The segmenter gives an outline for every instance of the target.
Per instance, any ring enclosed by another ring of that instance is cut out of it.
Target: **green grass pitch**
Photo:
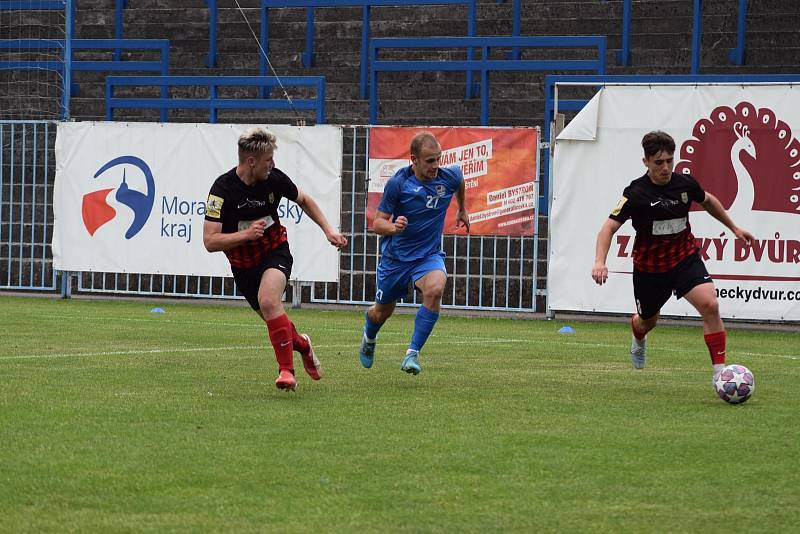
[[[380,332],[374,368],[362,369],[357,358],[363,311],[288,310],[299,330],[310,334],[326,375],[312,383],[296,357],[298,389],[294,394],[275,389],[276,365],[263,322],[245,305],[41,298],[0,297],[0,385],[0,532],[691,532],[790,532],[800,526],[800,333],[729,328],[728,361],[746,365],[756,374],[756,393],[746,404],[731,407],[717,398],[711,386],[711,369],[700,326],[660,326],[649,338],[648,368],[634,371],[628,361],[629,329],[622,323],[572,322],[575,334],[559,334],[560,321],[452,317],[446,309],[422,353],[423,372],[415,378],[398,369],[413,326],[413,314],[395,314]],[[165,314],[150,313],[153,306],[165,308]]]

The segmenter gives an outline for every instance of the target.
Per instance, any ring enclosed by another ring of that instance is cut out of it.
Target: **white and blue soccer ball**
[[[738,404],[747,401],[752,395],[755,390],[755,381],[753,373],[746,367],[738,364],[732,364],[724,367],[720,373],[714,378],[714,386],[717,393],[722,400],[732,404]]]

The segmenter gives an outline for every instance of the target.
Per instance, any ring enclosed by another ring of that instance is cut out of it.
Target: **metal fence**
[[[20,122],[0,121],[0,141],[2,148],[0,155],[0,289],[55,290],[57,280],[52,265],[51,243],[53,228],[52,195],[55,172],[54,144],[56,129],[55,123],[46,121],[32,121]]]
[[[54,145],[57,123],[41,121],[0,122],[3,149],[0,161],[0,288],[17,290],[60,291],[62,295],[93,293],[103,294],[210,298],[221,299],[241,298],[236,291],[232,278],[99,272],[58,273],[53,269],[51,245],[53,230],[53,186],[55,175]],[[518,237],[492,236],[444,236],[442,242],[449,277],[443,300],[444,307],[479,310],[512,311],[536,311],[543,308],[543,284],[537,284],[540,259],[540,246],[537,223],[534,235]],[[338,282],[298,282],[286,297],[295,303],[368,304],[374,300],[376,267],[379,259],[379,237],[368,230],[366,216],[368,181],[367,163],[369,126],[348,126],[343,128],[344,140],[340,227],[351,243],[340,254],[340,274]],[[418,305],[417,294],[411,288],[400,305]]]

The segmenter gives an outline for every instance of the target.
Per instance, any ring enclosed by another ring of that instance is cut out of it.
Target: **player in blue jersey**
[[[442,149],[436,137],[431,132],[420,132],[414,136],[410,145],[411,165],[398,170],[387,183],[373,223],[373,231],[382,236],[380,247],[382,256],[377,269],[376,302],[367,310],[360,353],[362,366],[369,369],[373,365],[377,333],[383,324],[393,314],[397,300],[405,296],[410,281],[422,294],[423,302],[416,315],[413,333],[400,369],[415,375],[421,372],[419,353],[438,319],[447,275],[441,243],[446,212],[454,195],[458,201],[457,226],[463,226],[469,231],[469,217],[465,203],[465,186],[462,172],[458,166],[438,167]]]

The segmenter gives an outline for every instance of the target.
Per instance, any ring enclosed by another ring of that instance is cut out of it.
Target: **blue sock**
[[[383,323],[376,323],[371,321],[367,311],[365,314],[365,322],[364,333],[368,339],[373,340],[376,338],[378,332],[382,326]]]
[[[435,324],[439,317],[439,313],[431,311],[424,306],[421,306],[416,315],[415,320],[414,329],[409,347],[412,350],[419,351],[424,345],[431,333]]]

